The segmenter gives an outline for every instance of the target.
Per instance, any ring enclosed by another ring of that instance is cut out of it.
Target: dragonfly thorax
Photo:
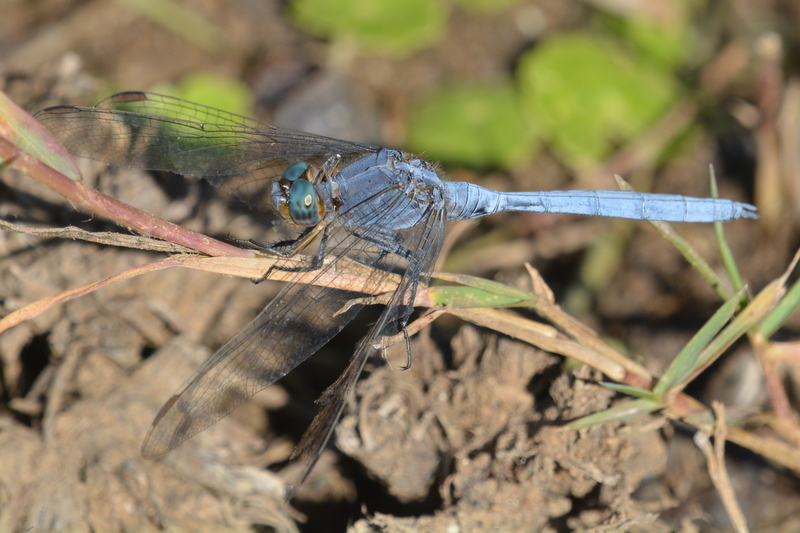
[[[420,159],[412,158],[396,150],[382,149],[375,153],[367,155],[348,165],[335,177],[341,206],[339,214],[344,225],[359,228],[381,225],[386,229],[397,230],[410,228],[422,222],[432,210],[443,209],[443,186],[432,165]]]

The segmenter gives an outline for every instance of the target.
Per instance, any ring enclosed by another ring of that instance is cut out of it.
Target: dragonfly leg
[[[397,328],[403,334],[406,350],[407,359],[406,364],[399,368],[404,371],[410,369],[412,364],[412,353],[410,343],[410,337],[407,328],[410,318],[414,310],[413,304],[419,284],[419,278],[415,280],[410,280],[406,291],[400,302],[397,306],[393,320]],[[422,266],[419,262],[417,257],[413,256],[408,259],[410,264],[410,270],[420,271]]]
[[[389,254],[394,254],[406,260],[411,260],[414,255],[410,250],[401,245],[402,236],[394,230],[382,231],[378,234],[372,233],[366,233],[357,228],[348,228],[351,235],[374,245],[380,249],[379,253],[368,261],[363,262],[369,266],[374,266],[382,260]]]
[[[290,245],[296,241],[296,239],[281,241],[271,244],[263,244],[253,239],[240,239],[227,234],[226,240],[252,249],[276,255],[284,255],[274,248],[282,248]]]
[[[311,183],[315,185],[320,182],[324,178],[328,177],[333,176],[335,170],[338,166],[342,158],[340,154],[335,154],[327,159],[317,173]]]
[[[404,366],[400,367],[403,371],[407,370],[411,368],[412,360],[412,355],[411,351],[409,335],[405,324],[402,328],[402,332],[403,334],[406,347],[407,361]]]
[[[281,257],[291,257],[310,244],[310,243],[319,231],[316,227],[309,227],[304,229],[299,238],[284,240],[269,244],[263,244],[252,239],[239,239],[234,237],[228,236],[228,240],[232,241],[263,252]]]
[[[407,329],[410,318],[414,311],[414,301],[419,285],[419,277],[411,282],[406,293],[408,301],[401,304],[402,310],[396,318],[398,328],[403,332],[406,347],[407,357],[407,362],[405,366],[400,368],[405,371],[411,367],[412,357],[409,336]],[[423,266],[419,264],[417,256],[414,256],[409,259],[410,264],[410,268],[418,272]]]
[[[389,254],[394,254],[408,261],[410,271],[421,271],[423,267],[419,262],[419,257],[403,245],[403,237],[397,232],[393,230],[383,230],[376,232],[365,232],[357,228],[348,228],[350,234],[357,238],[371,243],[381,251],[368,261],[361,261],[365,264],[374,267]],[[413,311],[413,303],[419,283],[417,279],[409,284],[407,292],[408,296],[407,303],[402,303],[393,320],[398,330],[402,331],[406,343],[407,363],[400,368],[405,371],[411,367],[412,357],[409,337],[406,327]]]
[[[312,257],[310,265],[299,267],[285,267],[274,265],[260,278],[255,278],[251,280],[254,284],[259,284],[267,279],[274,269],[286,272],[303,272],[316,270],[322,266],[325,244],[327,237],[326,224],[321,223],[316,226],[305,228],[298,238],[281,241],[270,244],[263,244],[251,239],[239,239],[229,235],[228,240],[268,254],[284,258],[292,258],[308,246],[315,239],[319,233],[322,233],[319,251]]]
[[[274,270],[286,272],[307,272],[319,269],[323,263],[325,250],[328,237],[328,232],[326,228],[323,228],[319,248],[308,265],[295,267],[290,267],[275,265],[271,266],[263,276],[259,278],[250,280],[256,285],[266,280]],[[282,241],[268,246],[257,244],[258,248],[264,251],[283,257],[293,257],[301,248],[298,249],[298,245],[302,240],[306,238],[306,234],[311,233],[309,230],[313,230],[317,227],[306,229],[297,240]],[[289,252],[282,252],[273,248],[287,246],[294,249]],[[319,230],[317,230],[311,239],[315,238]],[[303,247],[308,246],[307,242]]]

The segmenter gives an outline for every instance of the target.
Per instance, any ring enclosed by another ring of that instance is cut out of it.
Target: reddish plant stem
[[[166,221],[128,205],[65,176],[28,154],[21,151],[9,141],[0,137],[0,159],[4,159],[12,166],[43,185],[62,195],[73,203],[141,234],[180,244],[202,253],[214,256],[254,257],[254,252],[233,246]]]

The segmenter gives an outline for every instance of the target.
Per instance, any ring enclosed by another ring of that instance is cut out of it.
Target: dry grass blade
[[[53,297],[41,299],[11,313],[0,320],[0,333],[46,311],[54,306],[85,295],[104,287],[111,283],[171,267],[180,266],[180,262],[168,259],[133,268],[100,281],[88,284],[62,293]]]
[[[485,308],[481,309],[468,308],[466,309],[449,309],[450,313],[477,325],[489,328],[517,339],[522,340],[547,351],[574,358],[599,370],[613,379],[621,381],[625,380],[629,374],[624,366],[617,364],[598,352],[560,334],[555,328],[526,319],[506,310]]]
[[[712,405],[716,419],[714,430],[714,439],[713,446],[709,441],[711,436],[704,431],[699,431],[695,436],[695,442],[706,458],[710,477],[737,532],[742,533],[749,532],[746,521],[735,495],[725,463],[725,444],[727,437],[727,427],[725,421],[725,412],[724,405],[720,402],[715,401]]]
[[[618,366],[624,369],[627,375],[623,380],[627,383],[645,387],[650,385],[652,378],[647,370],[630,359],[624,356],[601,339],[595,332],[573,317],[563,311],[555,302],[549,288],[536,270],[526,263],[526,268],[533,284],[535,292],[543,297],[538,299],[534,309],[545,318],[550,321],[567,334],[608,361],[610,365]]]
[[[40,228],[11,223],[0,219],[0,229],[17,233],[31,235],[48,239],[65,239],[80,240],[97,244],[168,253],[191,253],[191,248],[153,238],[134,235],[127,235],[116,232],[90,232],[77,227],[51,228]]]

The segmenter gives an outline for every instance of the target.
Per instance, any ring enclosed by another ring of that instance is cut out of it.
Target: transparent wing
[[[272,300],[258,316],[203,364],[161,409],[144,441],[142,453],[145,458],[160,457],[192,436],[202,431],[225,416],[247,399],[285,375],[326,343],[351,321],[362,305],[346,306],[349,300],[377,292],[390,273],[375,269],[352,283],[352,290],[347,291],[289,281],[287,287]],[[373,252],[368,249],[371,245],[350,235],[344,228],[338,227],[329,235],[327,246],[334,257],[349,255],[370,256]],[[328,261],[316,277],[320,278],[336,268],[337,261]]]
[[[326,244],[327,255],[335,260],[326,262],[318,277],[334,272],[342,257],[348,257],[373,267],[369,274],[355,281],[351,290],[346,291],[292,282],[245,328],[213,355],[162,408],[144,442],[142,452],[146,458],[159,457],[225,416],[245,400],[282,377],[324,345],[350,321],[362,306],[347,306],[349,300],[378,292],[392,271],[403,269],[405,273],[402,287],[365,342],[360,344],[354,360],[362,361],[350,365],[344,384],[327,395],[337,399],[317,416],[305,439],[309,444],[303,446],[302,460],[309,470],[328,438],[342,408],[334,406],[344,401],[370,350],[375,337],[403,326],[412,310],[413,297],[422,274],[428,273],[441,245],[443,226],[440,211],[435,225],[422,224],[409,230],[387,232],[385,228],[404,216],[403,192],[392,188],[352,209],[382,214],[383,225],[366,229],[347,226],[347,216],[338,216],[330,226]],[[409,250],[424,245],[426,251],[421,256],[410,254]]]
[[[368,357],[374,353],[381,338],[394,336],[405,326],[413,310],[413,304],[418,287],[428,283],[432,269],[443,244],[444,228],[444,211],[431,205],[423,223],[405,230],[397,231],[398,241],[388,265],[398,267],[402,262],[403,279],[378,320],[359,343],[345,371],[323,394],[319,400],[320,410],[305,433],[292,456],[301,465],[300,474],[293,484],[287,487],[287,498],[291,499],[295,490],[307,477],[330,438],[346,403]],[[410,251],[412,255],[402,258],[395,252]],[[375,202],[376,207],[382,202]]]
[[[159,170],[204,177],[216,185],[234,193],[254,208],[266,209],[272,178],[278,175],[291,163],[305,161],[318,169],[331,155],[342,155],[342,166],[364,154],[377,152],[380,148],[262,124],[254,120],[172,97],[142,92],[124,92],[105,99],[95,107],[57,106],[45,109],[36,114],[37,118],[69,152],[75,155],[105,162],[152,170]]]
[[[292,281],[252,322],[212,356],[162,408],[144,442],[142,452],[145,457],[159,457],[225,416],[242,402],[286,374],[325,344],[355,316],[361,305],[348,306],[349,300],[378,291],[391,272],[403,272],[402,282],[383,314],[358,346],[345,373],[324,393],[322,408],[296,450],[305,478],[330,436],[346,400],[378,338],[395,334],[406,325],[419,284],[426,282],[442,244],[444,223],[441,205],[428,205],[423,222],[402,231],[391,228],[405,227],[409,199],[398,187],[389,187],[356,206],[346,205],[326,230],[326,255],[331,257],[318,277],[336,272],[338,262],[345,256],[375,268],[344,291]],[[72,154],[112,163],[203,176],[218,186],[231,190],[257,208],[265,206],[272,179],[294,161],[305,161],[318,168],[334,154],[342,156],[341,166],[381,148],[262,125],[244,117],[169,97],[137,92],[117,94],[92,108],[65,106],[48,108],[36,116]],[[368,228],[354,223],[368,221]]]

